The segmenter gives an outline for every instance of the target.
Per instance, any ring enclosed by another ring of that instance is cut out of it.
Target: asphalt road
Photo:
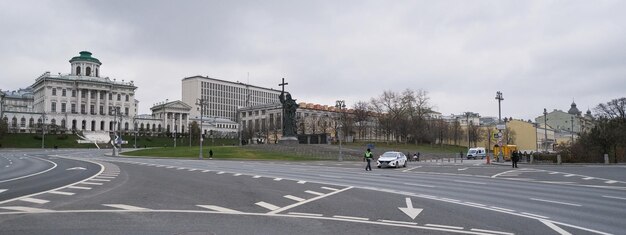
[[[54,162],[57,167],[44,173],[7,182],[0,182],[0,189],[9,189],[0,193],[0,233],[6,234],[295,234],[565,234],[622,234],[626,227],[622,221],[626,216],[626,183],[619,179],[626,168],[620,166],[598,167],[594,166],[566,167],[555,166],[512,169],[506,166],[485,166],[479,161],[466,161],[462,164],[422,162],[409,164],[408,168],[363,170],[362,162],[277,162],[119,158],[102,156],[103,151],[72,150],[38,153],[0,152],[0,164],[23,164],[25,176],[50,169]],[[36,196],[28,196],[34,191],[18,186],[32,183],[37,175],[51,180],[28,188],[40,188]],[[7,196],[9,191],[20,192],[22,196]],[[33,198],[47,202],[37,203],[25,198]],[[80,166],[85,170],[66,170]],[[13,179],[22,176],[12,172]],[[593,175],[599,168],[603,173]]]

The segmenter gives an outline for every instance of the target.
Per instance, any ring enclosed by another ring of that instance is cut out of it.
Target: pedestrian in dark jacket
[[[513,150],[511,159],[512,161],[512,168],[518,168],[517,163],[519,160],[519,153],[518,151],[514,151]]]

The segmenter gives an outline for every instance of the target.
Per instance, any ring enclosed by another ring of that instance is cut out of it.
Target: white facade
[[[32,85],[16,92],[5,92],[13,95],[3,98],[3,110],[2,114],[9,122],[10,130],[14,120],[18,120],[16,127],[12,132],[32,132],[33,126],[29,125],[31,119],[36,120],[42,119],[45,124],[59,127],[63,130],[110,131],[119,126],[115,123],[119,120],[111,110],[119,107],[119,111],[122,115],[122,123],[119,129],[126,130],[132,129],[132,119],[136,114],[138,101],[135,100],[135,92],[137,88],[132,81],[128,82],[112,80],[107,77],[100,77],[100,69],[101,61],[91,56],[90,52],[82,51],[79,56],[73,57],[70,61],[72,71],[68,74],[53,75],[47,72],[38,77]],[[22,120],[26,120],[27,124],[22,126]]]
[[[213,117],[226,118],[232,121],[237,121],[237,111],[239,108],[279,102],[280,90],[269,89],[239,82],[231,82],[207,77],[197,76],[182,79],[182,101],[192,107],[191,116],[200,116],[201,109],[196,109],[199,98],[204,100],[205,104],[203,116],[209,116]]]

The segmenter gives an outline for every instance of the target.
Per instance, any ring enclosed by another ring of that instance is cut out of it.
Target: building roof
[[[88,51],[82,51],[78,53],[81,55],[79,56],[74,57],[68,62],[81,61],[86,61],[96,63],[99,65],[103,64],[96,58],[92,57],[92,53]]]
[[[182,79],[182,81],[194,79],[203,79],[217,81],[234,85],[245,86],[252,88],[262,89],[265,90],[273,92],[281,92],[281,90],[276,90],[272,88],[270,88],[262,87],[244,83],[239,81],[235,82],[219,79],[213,78],[206,76],[197,75],[195,76],[187,77]],[[285,93],[290,93],[287,91],[285,91]]]
[[[570,109],[568,111],[569,114],[575,115],[579,115],[581,113],[577,108],[575,102],[572,102]]]

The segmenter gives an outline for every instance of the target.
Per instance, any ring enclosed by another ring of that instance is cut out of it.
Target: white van
[[[478,159],[476,158],[484,159],[486,156],[486,152],[485,148],[481,147],[477,147],[479,148],[470,148],[467,153],[467,159]]]

